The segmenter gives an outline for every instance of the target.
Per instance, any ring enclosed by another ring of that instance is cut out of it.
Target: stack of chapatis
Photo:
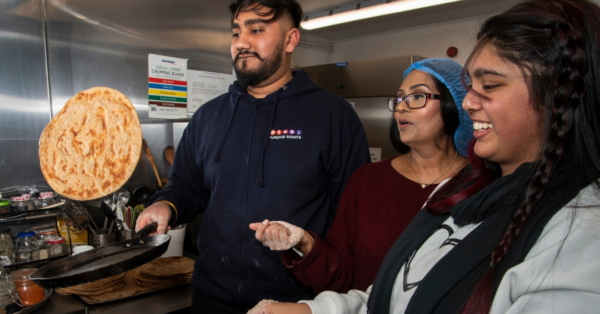
[[[122,288],[125,284],[125,272],[117,275],[96,281],[75,286],[63,288],[57,288],[56,292],[62,295],[69,295],[73,294],[87,296],[93,296],[100,295],[116,291]]]
[[[140,267],[140,270],[134,277],[135,282],[139,287],[161,289],[181,285],[191,282],[194,264],[193,260],[183,257],[167,257],[157,259]]]

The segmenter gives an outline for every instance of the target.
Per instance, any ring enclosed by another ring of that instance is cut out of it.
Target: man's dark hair
[[[264,21],[268,23],[276,21],[286,14],[292,21],[295,28],[299,28],[303,12],[299,3],[295,0],[234,0],[229,7],[231,14],[231,23],[234,19],[242,11],[252,11],[260,16],[268,16],[273,14],[272,18]],[[262,6],[270,9],[268,13],[262,13],[260,14],[257,12]]]

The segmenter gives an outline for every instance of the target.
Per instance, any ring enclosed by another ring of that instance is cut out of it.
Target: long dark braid
[[[528,75],[531,98],[544,124],[544,143],[538,160],[532,167],[531,183],[527,187],[525,199],[509,223],[501,241],[492,253],[490,267],[484,276],[465,307],[463,313],[480,313],[489,312],[492,296],[493,267],[500,262],[520,232],[525,222],[543,196],[558,161],[566,155],[566,143],[574,140],[576,149],[579,143],[576,132],[572,132],[573,126],[581,117],[579,109],[584,102],[587,90],[585,79],[589,68],[586,48],[585,33],[590,30],[575,24],[576,19],[585,19],[588,14],[599,14],[600,10],[586,1],[554,0],[534,0],[519,5],[501,15],[489,19],[483,26],[478,36],[478,48],[490,45],[494,47],[502,59],[521,67],[523,74]],[[598,100],[595,96],[588,100]],[[598,168],[592,169],[597,174]],[[598,33],[593,34],[597,40]]]

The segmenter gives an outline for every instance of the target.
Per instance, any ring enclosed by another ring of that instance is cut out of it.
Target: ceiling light
[[[380,4],[349,11],[338,13],[334,13],[333,15],[320,17],[303,21],[301,23],[302,28],[309,30],[360,20],[365,19],[412,10],[448,3],[462,1],[460,0],[400,0],[381,4]]]

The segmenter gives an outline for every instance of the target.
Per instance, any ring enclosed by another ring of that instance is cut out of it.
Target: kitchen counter
[[[58,314],[62,314],[80,310],[88,307],[90,313],[133,313],[156,314],[162,314],[172,312],[190,307],[194,289],[190,284],[153,292],[135,297],[134,297],[102,304],[96,304],[88,305],[78,297],[73,295],[69,296],[64,296],[54,293],[44,305],[33,313]]]
[[[89,305],[75,295],[65,296],[54,293],[47,302],[39,309],[34,312],[34,314],[42,313],[47,314],[63,314],[88,308],[89,313],[133,313],[156,314],[164,314],[190,308],[194,290],[191,284],[188,284],[170,288],[120,300],[101,304],[93,304]],[[183,256],[196,260],[197,256],[184,251]]]

